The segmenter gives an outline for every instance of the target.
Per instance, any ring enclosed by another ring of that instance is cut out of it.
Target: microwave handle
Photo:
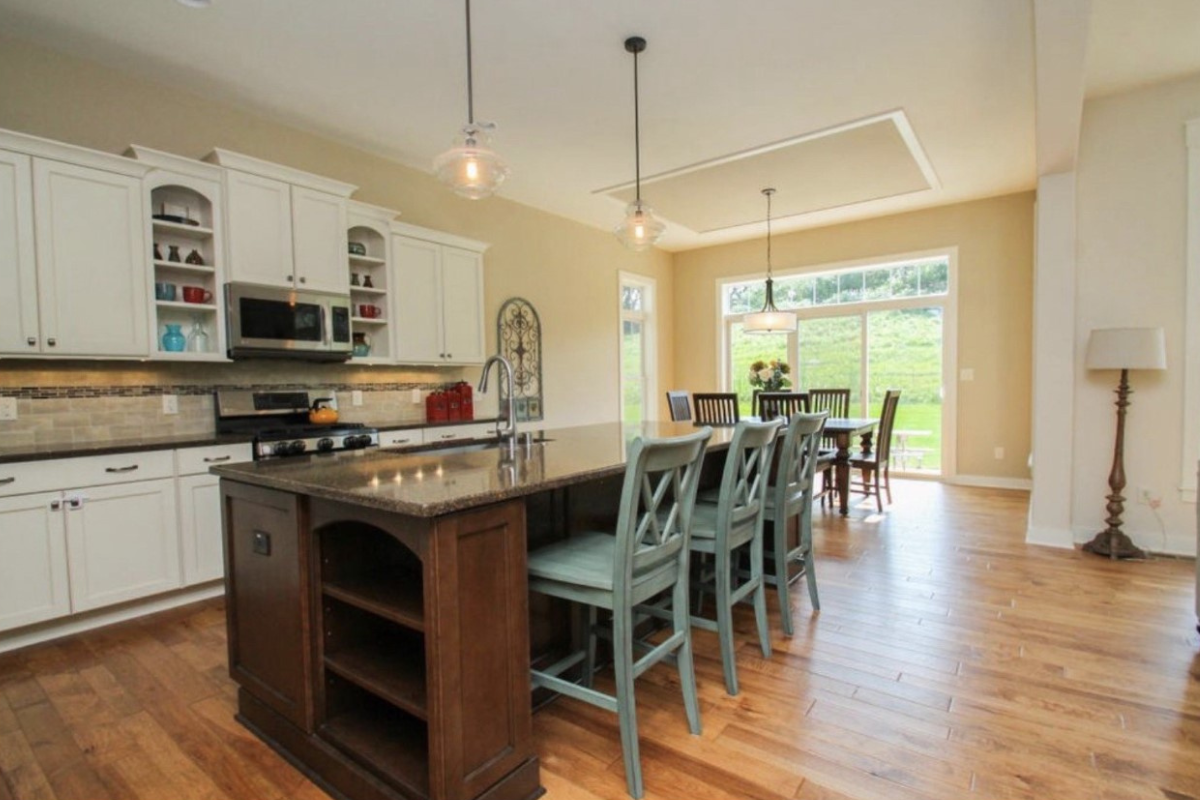
[[[328,317],[326,305],[322,304],[320,307],[320,320],[321,328],[324,339],[324,344],[328,347],[332,347],[332,339],[331,322]]]

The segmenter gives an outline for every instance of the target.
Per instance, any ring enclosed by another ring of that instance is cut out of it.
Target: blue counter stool
[[[701,580],[715,595],[716,621],[694,614],[691,619],[692,625],[717,632],[728,695],[738,694],[733,634],[733,608],[752,594],[760,645],[764,658],[771,656],[763,570],[763,515],[775,441],[782,420],[764,423],[740,421],[735,428],[726,459],[716,504],[697,503],[692,523],[691,551],[712,555],[713,569],[702,570]],[[743,574],[737,567],[747,549],[750,569]]]
[[[587,605],[589,624],[587,648],[543,670],[531,670],[533,688],[543,687],[618,713],[628,793],[635,798],[643,797],[633,680],[662,659],[675,654],[689,727],[693,734],[700,734],[699,707],[695,680],[688,605],[689,533],[705,446],[713,431],[706,427],[691,435],[671,438],[635,440],[629,447],[615,535],[605,532],[582,532],[528,554],[529,590]],[[672,631],[637,661],[633,660],[634,607],[669,591]],[[615,697],[591,688],[594,669],[597,607],[612,611],[612,640],[616,689]],[[564,679],[559,675],[583,662],[582,686]]]
[[[805,575],[814,611],[820,608],[813,561],[812,542],[812,513],[814,477],[822,431],[828,414],[823,412],[816,414],[795,414],[789,418],[785,436],[777,463],[773,485],[767,493],[765,519],[772,522],[772,568],[765,581],[777,587],[783,631],[788,637],[794,633],[789,593],[790,583]],[[788,521],[793,517],[798,517],[799,530],[798,545],[789,550],[787,532]],[[802,564],[803,570],[789,576],[789,566],[794,563]]]

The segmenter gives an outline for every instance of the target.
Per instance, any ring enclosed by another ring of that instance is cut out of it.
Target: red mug
[[[201,287],[189,286],[184,286],[182,289],[183,300],[188,303],[210,303],[213,297],[212,292]]]
[[[374,305],[364,304],[359,306],[359,313],[362,318],[376,318],[380,316],[381,312],[380,307]]]

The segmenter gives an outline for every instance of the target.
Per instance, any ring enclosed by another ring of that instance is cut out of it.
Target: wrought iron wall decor
[[[536,421],[544,419],[543,406],[541,328],[540,319],[532,304],[522,298],[511,298],[504,303],[499,312],[497,323],[497,340],[500,354],[509,360],[513,368],[514,400],[515,413],[518,421]],[[508,398],[502,383],[500,397],[501,407]]]

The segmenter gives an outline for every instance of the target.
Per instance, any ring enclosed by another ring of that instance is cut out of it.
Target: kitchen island
[[[239,719],[326,788],[354,800],[411,798],[517,800],[542,794],[533,744],[529,670],[531,655],[553,648],[570,616],[547,605],[534,608],[532,628],[526,576],[526,549],[586,525],[612,525],[629,443],[639,436],[673,436],[696,430],[688,423],[652,423],[630,427],[614,423],[549,431],[544,441],[513,447],[482,444],[418,453],[356,451],[213,468],[221,478],[228,584],[229,672],[239,684]],[[717,429],[708,449],[725,450],[733,430]]]

